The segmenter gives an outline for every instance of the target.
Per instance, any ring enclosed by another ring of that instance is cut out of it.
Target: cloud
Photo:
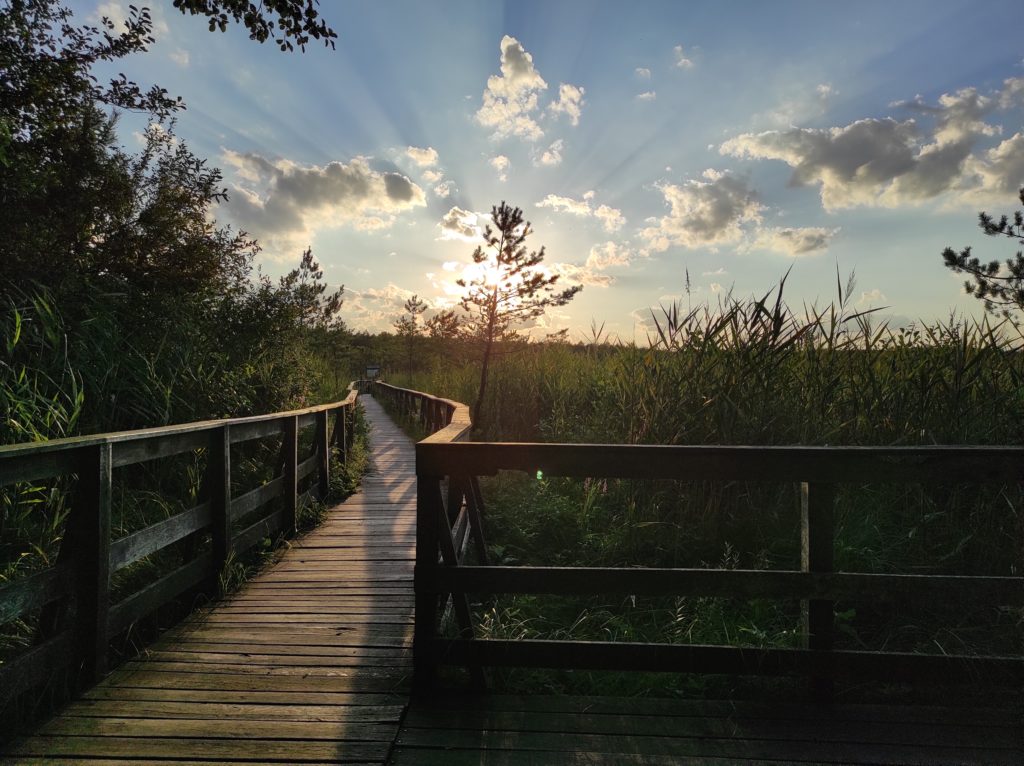
[[[758,159],[776,159],[785,162],[794,169],[790,184],[797,185],[819,184],[822,202],[827,211],[856,205],[876,203],[879,196],[894,179],[914,169],[917,128],[913,120],[900,122],[887,118],[859,120],[847,126],[822,129],[794,128],[784,131],[768,131],[756,134],[744,134],[724,142],[720,148],[721,154]]]
[[[441,230],[441,240],[458,240],[468,242],[479,243],[482,238],[483,227],[480,222],[484,216],[461,208],[455,205],[442,218],[438,225]]]
[[[542,113],[539,100],[541,93],[547,90],[548,85],[534,66],[533,58],[516,38],[505,34],[500,43],[500,75],[490,75],[482,97],[482,104],[474,116],[478,123],[493,130],[492,138],[499,139],[515,136],[527,141],[536,142],[544,136],[544,132],[537,120]],[[578,125],[583,104],[584,88],[566,83],[560,83],[557,98],[548,104],[547,112],[553,116],[566,115],[573,126]]]
[[[603,204],[596,207],[591,205],[594,195],[593,191],[588,191],[581,200],[550,194],[535,205],[540,208],[546,208],[583,217],[593,217],[598,219],[606,231],[613,232],[621,228],[625,223],[625,219],[622,215],[620,210]]]
[[[831,229],[818,227],[794,228],[782,228],[766,227],[757,230],[750,242],[742,248],[744,252],[757,249],[771,250],[795,257],[821,254],[827,249],[832,239],[839,232],[838,228]]]
[[[586,268],[596,271],[602,271],[612,267],[621,267],[628,266],[630,262],[639,256],[646,255],[646,252],[640,253],[613,241],[608,241],[602,244],[592,246],[585,264]]]
[[[1024,168],[1012,153],[1018,144],[1011,138],[980,156],[972,154],[978,141],[999,135],[1001,128],[985,121],[994,110],[1012,105],[1024,91],[1024,85],[1014,78],[1005,81],[1002,90],[986,95],[971,87],[941,95],[935,104],[929,104],[920,96],[890,105],[922,117],[926,123],[922,127],[915,119],[865,118],[844,126],[820,129],[798,128],[741,134],[720,145],[720,153],[738,157],[781,160],[793,168],[791,185],[818,185],[823,207],[831,211],[863,205],[892,207],[917,204],[944,195],[961,202],[977,199],[995,188],[1011,189],[1024,179]]]
[[[347,325],[354,330],[378,331],[384,329],[390,329],[392,322],[404,313],[404,303],[414,295],[413,291],[389,283],[383,288],[370,288],[362,291],[346,288],[343,317]],[[431,305],[430,299],[424,299],[425,304]]]
[[[674,58],[676,67],[684,69],[688,69],[694,67],[694,61],[686,56],[682,45],[676,45],[673,49]]]
[[[431,147],[423,148],[408,146],[405,151],[406,155],[418,166],[424,168],[431,167],[437,164],[439,156],[436,150]]]
[[[637,95],[635,99],[642,101],[652,101],[656,100],[656,91],[647,91]]]
[[[877,305],[886,301],[886,297],[879,288],[875,288],[869,291],[862,292],[860,297],[857,301],[858,306],[868,307]]]
[[[455,188],[455,185],[450,181],[445,181],[434,186],[433,190],[436,195],[443,198],[448,198]]]
[[[482,105],[476,114],[477,122],[486,127],[493,128],[495,137],[502,138],[512,135],[532,141],[543,137],[543,131],[531,114],[538,109],[538,93],[546,89],[548,85],[534,67],[532,57],[515,38],[505,34],[501,41],[500,75],[493,75],[488,78]]]
[[[498,180],[502,182],[507,181],[507,171],[510,166],[510,162],[508,157],[504,155],[497,155],[489,159],[488,163],[494,170],[498,172]]]
[[[638,79],[645,80],[649,80],[651,77],[651,69],[643,67],[638,67],[634,70],[634,74]]]
[[[551,113],[556,115],[563,114],[567,116],[572,126],[578,126],[584,99],[585,89],[569,84],[561,83],[559,87],[559,99],[551,103],[548,108]]]
[[[444,176],[442,172],[431,170],[425,170],[421,176],[422,180],[428,183],[436,183],[442,180]]]
[[[680,185],[665,183],[658,186],[670,208],[669,213],[659,219],[649,219],[653,225],[639,232],[653,250],[662,251],[673,245],[689,248],[720,245],[739,241],[744,236],[740,225],[744,223],[760,223],[762,207],[746,181],[715,170],[707,170],[703,175],[704,180],[690,180]]]
[[[712,271],[706,271],[702,272],[702,276],[721,276],[728,275],[729,272],[723,267],[721,267]]]
[[[822,83],[811,89],[804,88],[786,98],[774,108],[768,111],[756,114],[752,119],[752,123],[761,126],[786,127],[795,126],[805,121],[820,118],[825,114],[831,101],[838,92],[829,83]]]
[[[966,164],[966,175],[972,180],[972,187],[964,193],[963,197],[968,201],[987,202],[1004,202],[1015,198],[1019,189],[1024,183],[1024,133],[1019,132],[987,151],[981,157],[972,157]]]
[[[225,150],[223,157],[226,166],[234,169],[240,183],[235,185],[228,206],[231,216],[239,226],[260,239],[269,253],[280,247],[293,248],[298,243],[308,244],[316,229],[348,225],[361,230],[372,230],[390,227],[397,214],[425,205],[425,194],[419,186],[400,173],[373,170],[366,158],[356,157],[348,163],[331,162],[323,166],[303,166],[285,159],[269,159],[255,153],[241,153]]]
[[[187,68],[190,64],[190,56],[187,50],[178,48],[168,54],[169,58],[178,66],[182,68]]]
[[[108,0],[97,5],[96,10],[87,18],[90,22],[99,24],[105,16],[114,26],[113,32],[121,33],[127,30],[127,21],[129,17],[129,10],[125,3],[114,0]],[[150,16],[152,23],[152,31],[155,36],[164,36],[169,32],[169,28],[158,8],[150,8]]]
[[[534,163],[541,166],[556,166],[562,163],[562,151],[564,147],[564,143],[562,139],[558,139],[551,144],[539,157]]]

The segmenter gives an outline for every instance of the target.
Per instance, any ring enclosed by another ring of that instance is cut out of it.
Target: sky
[[[1012,256],[1016,243],[984,237],[976,225],[978,211],[1011,213],[1024,178],[1024,45],[1019,36],[1020,5],[1012,2],[528,2],[321,2],[321,15],[338,33],[335,51],[316,43],[290,54],[249,40],[243,28],[211,34],[202,19],[182,16],[166,1],[152,5],[157,41],[148,52],[113,66],[141,84],[158,83],[187,102],[174,129],[193,151],[221,169],[230,199],[215,211],[217,218],[260,239],[259,268],[273,277],[287,272],[311,246],[330,284],[346,286],[342,317],[352,329],[389,330],[409,295],[418,294],[434,311],[457,304],[461,277],[492,208],[503,200],[522,209],[534,229],[526,244],[546,249],[545,265],[564,285],[585,287],[571,304],[550,310],[530,332],[537,336],[566,327],[574,339],[586,336],[593,321],[624,341],[643,341],[651,326],[651,308],[679,299],[685,306],[765,294],[789,271],[785,299],[794,308],[835,300],[837,280],[857,275],[850,308],[873,308],[896,325],[981,312],[940,258],[942,248],[971,246],[984,260]],[[128,3],[87,0],[70,4],[80,22],[124,18]],[[144,124],[126,115],[121,141],[137,149]]]

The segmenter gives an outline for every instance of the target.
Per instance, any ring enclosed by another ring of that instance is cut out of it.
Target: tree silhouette
[[[491,220],[494,226],[486,225],[483,236],[486,244],[477,247],[472,256],[474,264],[480,267],[470,279],[460,279],[457,283],[467,291],[459,303],[468,314],[467,335],[481,345],[481,373],[478,391],[471,415],[477,429],[483,429],[482,409],[495,342],[517,338],[516,326],[542,315],[548,307],[566,305],[583,287],[578,285],[561,291],[554,289],[559,275],[547,272],[540,267],[545,255],[544,247],[530,253],[523,243],[532,232],[529,222],[524,222],[522,209],[510,207],[503,200],[500,206],[492,207]]]
[[[405,313],[394,324],[397,334],[403,341],[405,345],[407,366],[407,373],[411,375],[413,366],[413,355],[416,338],[421,333],[418,321],[420,316],[427,308],[426,304],[415,294],[405,301],[404,308]]]
[[[454,309],[445,309],[438,312],[426,320],[425,327],[428,336],[433,339],[448,340],[454,340],[462,334],[463,326],[460,318]]]
[[[968,275],[972,279],[964,282],[965,291],[982,301],[987,311],[1009,318],[1013,310],[1024,311],[1024,252],[1018,251],[1015,257],[1005,260],[1005,267],[997,260],[985,264],[972,255],[970,245],[958,253],[948,246],[942,253],[945,265],[955,272]],[[1011,237],[1024,245],[1024,213],[1014,210],[1012,224],[1005,214],[996,222],[985,212],[979,212],[979,226],[986,235]],[[1024,204],[1024,188],[1020,188],[1019,197]]]

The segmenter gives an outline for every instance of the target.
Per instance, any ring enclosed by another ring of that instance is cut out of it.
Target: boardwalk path
[[[1024,764],[1024,727],[1018,706],[982,710],[866,705],[814,706],[624,698],[439,694],[409,704],[415,493],[413,446],[371,397],[363,398],[372,429],[374,470],[358,494],[331,510],[323,526],[296,541],[280,560],[233,597],[167,635],[141,658],[125,665],[33,735],[17,744],[13,763],[163,763],[392,764],[396,766],[583,766],[735,766],[739,764]]]
[[[412,443],[387,417],[373,398],[361,398],[372,425],[373,467],[356,496],[331,509],[323,526],[293,542],[280,561],[251,581],[238,594],[166,635],[141,658],[126,664],[15,748],[21,763],[97,763],[96,759],[120,759],[119,764],[185,759],[190,763],[385,763],[404,711],[411,668],[412,585],[415,527],[414,453]]]

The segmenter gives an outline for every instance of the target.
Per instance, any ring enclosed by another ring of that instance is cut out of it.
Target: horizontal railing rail
[[[213,585],[231,557],[246,552],[265,537],[295,532],[297,513],[304,503],[327,496],[329,490],[331,450],[336,448],[343,463],[347,458],[358,391],[354,381],[345,399],[330,404],[265,415],[209,421],[0,447],[0,487],[63,477],[73,480],[72,501],[56,565],[0,586],[0,624],[10,623],[36,610],[50,610],[46,620],[41,620],[32,646],[0,665],[0,709],[20,694],[46,681],[56,670],[71,670],[81,684],[90,684],[106,673],[111,640],[141,619],[205,583]],[[207,453],[201,503],[112,541],[113,469],[197,451]],[[178,567],[112,604],[111,575],[172,545],[197,535],[208,536],[209,543]],[[274,477],[261,486],[238,495],[232,493],[232,446],[267,437],[281,437],[281,448],[273,467]],[[299,456],[300,432],[312,427],[311,454]]]
[[[459,439],[443,428],[417,444],[418,510],[417,520],[415,664],[418,684],[429,685],[437,665],[567,668],[598,670],[807,675],[817,696],[829,697],[833,679],[928,680],[960,681],[980,677],[1011,684],[1024,684],[1024,657],[965,656],[834,649],[834,605],[837,600],[861,599],[900,603],[958,598],[995,607],[1024,605],[1024,577],[873,574],[834,571],[835,495],[837,484],[991,482],[1017,484],[1024,482],[1024,447],[797,447],[515,443],[476,443],[465,441],[473,425],[467,420],[460,423]],[[444,555],[454,532],[451,483],[473,485],[475,508],[484,510],[476,477],[493,475],[504,469],[557,477],[798,483],[801,491],[801,570],[755,570],[492,566],[486,562],[482,517],[475,519],[482,557],[476,566]],[[468,594],[503,594],[682,596],[801,600],[804,619],[804,648],[782,649],[692,645],[530,640],[512,641],[474,638],[471,619],[460,620],[458,637],[443,637],[439,605],[449,599],[468,604]],[[429,409],[433,400],[465,413],[464,405],[379,383],[373,389],[417,414]]]

